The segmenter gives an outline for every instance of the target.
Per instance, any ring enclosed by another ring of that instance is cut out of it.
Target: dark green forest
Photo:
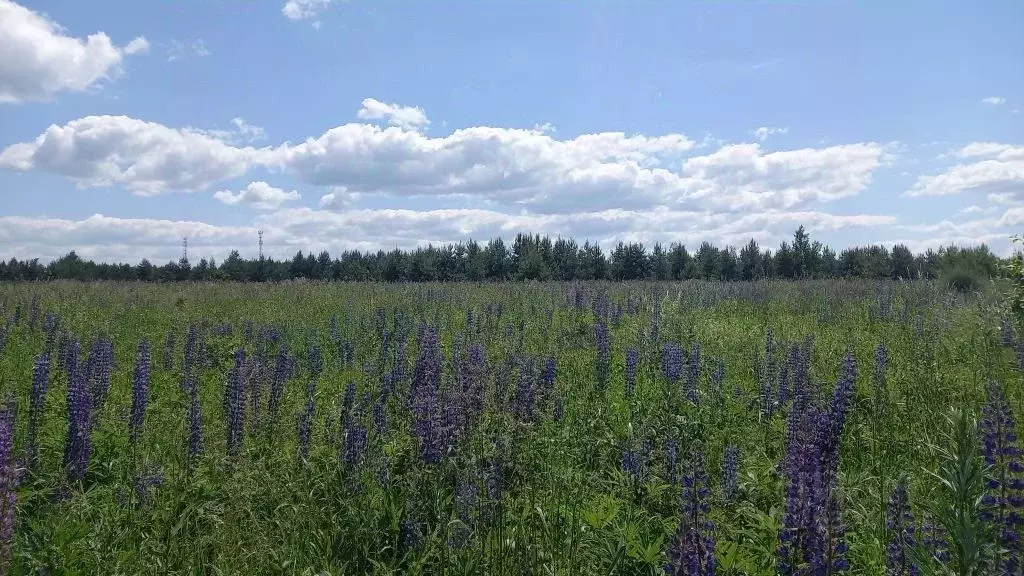
[[[483,244],[472,240],[462,243],[378,252],[346,251],[335,257],[325,251],[315,254],[298,252],[290,261],[265,258],[244,259],[236,249],[222,262],[204,259],[194,264],[185,257],[159,266],[144,259],[137,264],[98,263],[82,259],[73,251],[45,265],[38,259],[0,261],[0,281],[33,281],[54,279],[136,281],[223,281],[256,282],[300,279],[342,281],[416,282],[537,280],[681,280],[692,279],[736,281],[821,278],[932,279],[948,276],[993,277],[999,273],[1001,260],[984,245],[967,248],[951,246],[915,254],[905,245],[851,247],[838,252],[813,240],[801,225],[795,232],[791,242],[784,242],[774,251],[760,247],[753,239],[739,250],[732,246],[721,248],[704,241],[694,251],[681,244],[645,246],[641,243],[620,243],[607,253],[594,243],[520,233],[509,246],[500,237]]]

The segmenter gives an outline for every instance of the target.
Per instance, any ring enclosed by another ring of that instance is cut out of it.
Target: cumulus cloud
[[[181,129],[121,116],[92,116],[51,127],[33,141],[12,145],[0,152],[0,168],[18,171],[44,171],[67,176],[83,186],[123,185],[137,194],[203,190],[217,182],[242,175],[255,166],[288,172],[305,184],[332,187],[321,202],[324,207],[347,207],[357,198],[384,197],[400,200],[417,196],[471,203],[477,207],[525,210],[535,213],[575,213],[583,205],[592,210],[617,209],[640,210],[662,206],[674,210],[714,210],[737,211],[801,208],[858,194],[870,184],[874,170],[886,162],[888,146],[868,142],[765,153],[758,144],[734,144],[694,157],[695,142],[681,133],[650,136],[608,132],[558,139],[544,126],[520,129],[479,126],[456,130],[443,137],[430,137],[415,129],[360,123],[343,124],[303,142],[256,149],[242,144],[263,138],[263,131],[240,118],[233,120],[234,130]]]
[[[36,100],[44,100],[62,91],[83,91],[121,73],[124,56],[145,53],[150,46],[144,37],[138,37],[123,47],[116,46],[104,32],[97,32],[84,39],[68,36],[60,25],[44,16],[9,0],[0,0],[0,76],[0,103],[17,103]]]
[[[999,96],[991,96],[980,99],[980,103],[992,106],[996,106],[1004,104],[1007,100],[1003,97]]]
[[[1024,146],[1019,146],[988,142],[975,142],[953,152],[954,156],[967,161],[957,164],[938,174],[920,176],[910,190],[904,194],[908,196],[933,196],[957,194],[968,191],[976,191],[986,193],[1024,195]]]
[[[522,230],[595,241],[610,249],[618,241],[670,242],[677,241],[693,245],[705,240],[738,246],[753,237],[763,242],[776,242],[789,237],[796,225],[803,224],[813,233],[849,227],[884,226],[895,222],[890,215],[835,215],[813,211],[771,211],[739,217],[730,214],[659,209],[651,211],[609,210],[556,215],[509,214],[485,209],[356,209],[340,212],[295,208],[275,211],[259,216],[249,226],[220,226],[201,222],[123,218],[96,215],[80,220],[52,218],[0,217],[0,257],[39,257],[45,260],[55,258],[74,248],[81,256],[102,261],[136,262],[145,257],[157,263],[178,258],[181,238],[187,236],[193,261],[201,257],[225,258],[230,250],[256,246],[256,230],[264,230],[265,253],[277,258],[288,258],[297,250],[327,250],[335,254],[347,249],[376,250],[385,247],[411,248],[420,245],[490,239],[497,236],[509,238]]]
[[[153,195],[175,190],[193,191],[205,189],[215,182],[243,175],[256,160],[261,151],[250,148],[235,147],[218,138],[186,129],[173,129],[159,124],[121,116],[87,116],[62,126],[52,125],[32,142],[14,144],[0,152],[0,167],[16,171],[43,171],[66,176],[82,186],[106,186],[119,183],[138,195]]]
[[[204,57],[209,56],[213,53],[207,48],[203,39],[196,39],[189,41],[182,41],[172,39],[167,46],[167,61],[174,61],[188,57]]]
[[[765,141],[770,136],[778,134],[784,134],[788,132],[788,127],[768,127],[762,126],[753,131],[754,136],[760,141]]]
[[[270,210],[278,208],[285,202],[300,199],[300,195],[296,190],[288,191],[274,187],[262,181],[255,181],[248,184],[246,188],[236,193],[226,190],[219,191],[214,194],[214,198],[228,205],[250,205],[254,208],[261,210]]]
[[[372,98],[367,98],[362,101],[362,107],[357,114],[357,118],[368,120],[385,120],[391,125],[407,129],[416,129],[429,125],[429,121],[423,109],[418,107],[409,107],[385,103]]]
[[[304,20],[314,18],[329,6],[331,0],[288,0],[282,8],[282,12],[284,16],[292,20]]]

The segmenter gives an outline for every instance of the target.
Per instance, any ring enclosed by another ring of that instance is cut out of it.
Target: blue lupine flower
[[[270,385],[270,391],[268,401],[268,411],[272,421],[276,421],[280,406],[280,402],[284,392],[285,383],[289,377],[290,367],[289,352],[287,346],[282,345],[279,350],[275,362],[275,368]]]
[[[725,446],[723,462],[722,483],[722,490],[724,498],[731,501],[735,497],[738,487],[739,455],[739,450],[737,446],[733,445]]]
[[[298,441],[300,457],[304,461],[307,459],[309,450],[312,428],[312,424],[315,418],[316,406],[315,399],[316,387],[316,383],[315,379],[310,379],[307,385],[306,392],[306,402],[298,420]]]
[[[888,543],[886,549],[886,556],[887,576],[917,576],[919,571],[908,551],[915,548],[917,539],[913,516],[910,511],[906,480],[902,479],[892,493],[889,500],[886,519],[886,526],[888,533]]]
[[[49,386],[49,379],[50,357],[49,353],[43,352],[34,359],[32,385],[30,396],[27,458],[29,466],[35,466],[38,459],[38,433],[42,428],[46,402]]]
[[[707,476],[704,469],[703,458],[699,452],[695,451],[689,460],[683,483],[680,518],[678,527],[668,546],[667,554],[669,561],[665,572],[674,576],[714,576],[717,571],[717,560],[715,554],[714,524],[708,519],[710,508],[709,500],[710,492]]]
[[[92,400],[87,375],[86,367],[78,362],[79,342],[73,339],[68,345],[67,364],[69,376],[67,390],[68,430],[64,454],[64,462],[69,481],[79,481],[85,477],[91,453],[91,432]]]
[[[189,431],[187,441],[187,453],[190,466],[195,464],[204,451],[204,445],[201,420],[201,409],[198,388],[198,383],[194,374],[185,373],[183,386],[189,399],[186,415]]]
[[[1021,450],[1018,444],[1014,415],[1001,385],[991,380],[988,387],[988,401],[983,409],[981,425],[983,453],[986,465],[985,488],[982,504],[984,508],[982,517],[994,530],[998,551],[991,566],[992,574],[1018,574],[1021,567],[1021,542],[1020,527],[1024,522],[1021,511],[1024,506],[1024,465],[1021,458]]]
[[[669,342],[664,345],[662,352],[661,361],[662,372],[669,381],[674,384],[678,382],[682,376],[685,362],[685,351],[677,342]]]
[[[14,430],[14,423],[13,402],[7,400],[0,408],[0,571],[5,573],[11,561],[16,501],[17,475],[13,458]]]
[[[419,439],[419,457],[426,463],[437,463],[441,459],[445,445],[444,431],[441,420],[442,413],[439,401],[439,391],[443,361],[443,356],[439,346],[439,338],[436,330],[428,326],[424,331],[420,343],[420,354],[414,370],[410,390],[413,415],[413,434]]]
[[[319,345],[313,344],[310,349],[308,361],[310,374],[314,378],[319,378],[323,371],[324,367],[322,355]]]
[[[237,456],[244,438],[244,429],[246,405],[244,373],[245,351],[239,347],[235,353],[234,366],[229,370],[224,403],[226,415],[227,453],[232,457]]]
[[[639,353],[635,348],[631,347],[626,349],[625,364],[625,395],[627,398],[632,397],[635,387],[637,366],[639,358]]]
[[[144,339],[138,345],[136,362],[132,382],[132,399],[129,425],[130,437],[133,443],[137,442],[143,427],[149,394],[151,371],[151,352],[149,342]]]
[[[665,456],[666,458],[666,474],[670,485],[676,485],[678,478],[678,446],[677,442],[673,437],[667,440]]]

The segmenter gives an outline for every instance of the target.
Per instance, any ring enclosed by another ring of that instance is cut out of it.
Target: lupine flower
[[[92,400],[87,378],[87,373],[84,366],[80,366],[77,360],[79,344],[73,340],[68,346],[69,350],[67,358],[69,377],[67,390],[68,431],[64,454],[64,464],[70,481],[82,480],[86,473],[91,452],[91,428]]]
[[[419,439],[419,456],[425,463],[436,463],[440,461],[445,441],[441,420],[442,413],[439,403],[439,390],[443,360],[436,330],[428,326],[424,331],[420,343],[420,355],[414,370],[410,390],[413,415],[413,434]]]
[[[856,376],[856,365],[853,356],[847,353],[831,401],[824,411],[810,403],[806,395],[798,394],[788,416],[787,427],[785,472],[787,477],[787,497],[778,552],[777,572],[782,575],[803,574],[798,567],[807,565],[813,574],[833,574],[847,569],[845,534],[836,486],[839,458],[839,447]]]
[[[790,371],[790,364],[787,362],[782,362],[779,368],[778,391],[777,390],[778,406],[783,407],[787,404],[790,399],[791,394]]]
[[[561,423],[564,418],[564,401],[561,396],[557,396],[555,400],[555,404],[553,414],[554,419],[556,423]]]
[[[192,372],[198,361],[199,349],[199,336],[197,327],[194,324],[189,326],[187,331],[183,354],[182,370],[183,383]]]
[[[1021,511],[1024,506],[1024,466],[1021,459],[1021,451],[1018,445],[1014,415],[1001,385],[993,381],[988,386],[988,401],[983,410],[981,423],[983,454],[987,468],[985,480],[985,493],[982,500],[983,510],[982,517],[993,529],[996,536],[996,543],[999,550],[991,568],[994,574],[1017,574],[1021,566],[1021,542],[1020,527],[1024,522]]]
[[[34,362],[32,384],[29,409],[28,452],[28,464],[33,467],[38,461],[38,432],[42,427],[44,419],[46,400],[48,395],[50,359],[49,353],[45,352],[36,357]]]
[[[477,501],[477,487],[473,482],[465,481],[459,484],[455,492],[455,511],[458,522],[453,525],[448,541],[448,547],[458,549],[465,547],[472,532],[474,524],[472,514],[476,507]]]
[[[595,372],[597,385],[599,390],[604,390],[608,380],[610,364],[610,336],[607,324],[600,320],[595,323],[596,355]]]
[[[636,380],[636,373],[639,356],[638,351],[632,347],[626,349],[625,364],[625,395],[627,398],[632,397],[635,388]]]
[[[513,407],[513,411],[520,421],[525,422],[533,421],[534,411],[534,372],[532,359],[526,359],[520,365],[519,376],[515,392],[515,399]]]
[[[307,385],[306,392],[307,399],[303,410],[300,415],[298,422],[298,440],[300,457],[304,461],[307,459],[309,450],[313,422],[315,417],[316,407],[315,399],[316,387],[316,380],[310,379]]]
[[[733,445],[725,446],[723,462],[722,481],[722,492],[725,499],[730,501],[734,499],[738,488],[739,454],[739,450],[737,446]]]
[[[684,477],[680,521],[676,532],[670,541],[667,553],[669,561],[665,572],[674,576],[714,576],[717,571],[717,562],[715,554],[714,524],[707,518],[710,511],[709,499],[710,491],[701,453],[695,451],[691,457]]]
[[[352,469],[361,464],[367,449],[367,430],[364,426],[354,425],[347,428],[345,432],[345,447],[343,460],[346,467]]]
[[[132,398],[130,420],[129,425],[131,442],[136,443],[141,433],[148,401],[151,373],[151,354],[149,342],[144,339],[138,345],[136,362],[132,382]]]
[[[244,436],[244,427],[246,406],[245,401],[245,385],[243,373],[245,358],[245,351],[240,348],[235,351],[234,366],[229,370],[227,385],[225,389],[224,404],[226,416],[227,451],[229,456],[233,457],[238,455]]]
[[[176,343],[176,336],[174,330],[169,330],[165,337],[164,345],[163,366],[164,370],[169,371],[173,370],[174,364],[174,355]]]
[[[674,384],[678,382],[682,375],[685,362],[685,351],[677,342],[669,342],[664,345],[662,352],[661,363],[662,372],[669,382]]]
[[[678,478],[678,446],[677,442],[673,437],[667,440],[665,454],[666,474],[670,485],[676,485]]]
[[[6,573],[11,561],[16,500],[17,476],[13,456],[14,417],[12,402],[9,401],[0,406],[0,573]]]
[[[204,450],[201,419],[201,409],[198,388],[198,383],[194,374],[186,373],[183,386],[189,399],[189,403],[186,414],[189,430],[187,442],[187,449],[189,464],[194,465],[202,454]]]
[[[890,496],[887,510],[886,527],[889,535],[886,551],[887,576],[917,576],[919,571],[908,551],[913,549],[916,545],[916,533],[913,516],[910,511],[906,479],[900,481]]]
[[[268,401],[268,411],[272,420],[276,421],[279,410],[281,399],[283,395],[285,383],[289,376],[289,353],[286,346],[282,345],[279,350],[275,362],[275,369],[271,380],[270,389],[270,393]]]
[[[408,518],[403,518],[400,524],[399,543],[402,550],[414,550],[419,548],[422,540],[422,533],[419,525],[415,522]]]
[[[139,504],[144,505],[148,503],[152,498],[152,491],[156,488],[162,486],[165,480],[163,471],[156,467],[152,467],[144,472],[140,473],[136,479],[134,488]]]
[[[321,351],[319,345],[313,344],[310,349],[308,361],[309,365],[309,371],[313,378],[319,378],[323,371],[324,366]]]
[[[926,517],[922,523],[920,530],[920,539],[922,547],[926,550],[931,558],[942,565],[947,565],[950,560],[949,546],[944,529],[929,518]]]

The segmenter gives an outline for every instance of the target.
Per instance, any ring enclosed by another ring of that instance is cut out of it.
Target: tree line
[[[847,277],[907,279],[936,278],[952,270],[990,277],[999,274],[1001,260],[984,245],[968,248],[950,246],[915,254],[905,245],[851,247],[838,252],[814,240],[801,225],[795,232],[791,242],[784,242],[774,251],[762,248],[752,239],[739,250],[731,246],[720,248],[704,241],[692,252],[683,244],[645,246],[641,243],[620,243],[606,254],[599,245],[570,239],[520,233],[509,247],[500,237],[483,244],[472,240],[462,243],[377,252],[346,251],[333,258],[326,250],[318,254],[298,252],[290,261],[267,258],[244,259],[236,249],[221,263],[203,258],[194,266],[186,257],[158,266],[144,259],[137,265],[98,263],[82,259],[73,251],[45,265],[37,259],[0,261],[0,281],[30,281],[58,279],[132,281],[224,281],[256,282],[300,279],[346,281],[423,282],[429,281],[584,280],[679,280],[694,279],[735,281]]]

